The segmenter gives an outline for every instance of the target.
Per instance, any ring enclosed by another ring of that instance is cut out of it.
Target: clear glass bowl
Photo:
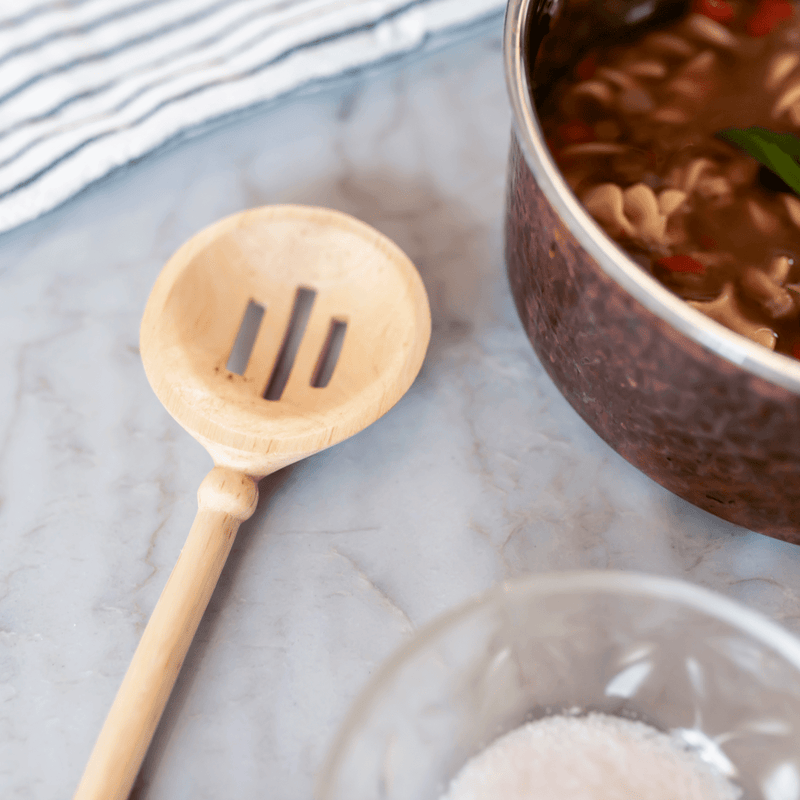
[[[631,573],[607,571],[540,575],[502,584],[424,628],[379,670],[350,712],[333,745],[317,783],[318,800],[437,800],[463,764],[497,737],[526,722],[552,713],[596,711],[637,719],[675,733],[742,788],[745,800],[800,800],[800,642],[770,620],[715,593],[681,581]]]

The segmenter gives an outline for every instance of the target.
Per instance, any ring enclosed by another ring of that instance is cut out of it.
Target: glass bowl
[[[317,782],[317,800],[438,800],[463,764],[499,736],[528,721],[557,713],[601,712],[642,721],[675,735],[743,789],[745,800],[798,800],[800,796],[800,641],[768,619],[714,592],[677,580],[631,573],[604,571],[538,575],[504,583],[425,627],[381,668],[353,706],[331,748]]]

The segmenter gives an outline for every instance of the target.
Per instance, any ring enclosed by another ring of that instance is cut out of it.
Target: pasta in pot
[[[553,91],[540,113],[549,147],[570,186],[597,223],[640,264],[674,292],[713,319],[767,347],[800,358],[800,198],[783,181],[743,151],[716,136],[721,129],[757,127],[800,135],[800,4],[786,0],[696,0],[690,13],[663,29],[647,32],[635,42],[592,50]]]

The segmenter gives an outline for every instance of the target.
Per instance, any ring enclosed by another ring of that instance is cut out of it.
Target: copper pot
[[[514,115],[506,200],[505,251],[509,280],[522,323],[546,371],[575,410],[618,453],[664,487],[698,507],[744,527],[800,544],[800,362],[755,344],[711,320],[679,299],[633,262],[583,210],[548,152],[537,116],[532,88],[546,92],[548,81],[583,43],[577,39],[603,27],[577,23],[569,15],[569,0],[524,0],[510,0],[506,14],[504,41],[506,74]]]

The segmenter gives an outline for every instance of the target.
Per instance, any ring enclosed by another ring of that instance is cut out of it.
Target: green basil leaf
[[[779,134],[760,127],[754,126],[746,129],[731,128],[719,131],[716,135],[745,151],[775,173],[800,196],[800,139],[791,133]]]

